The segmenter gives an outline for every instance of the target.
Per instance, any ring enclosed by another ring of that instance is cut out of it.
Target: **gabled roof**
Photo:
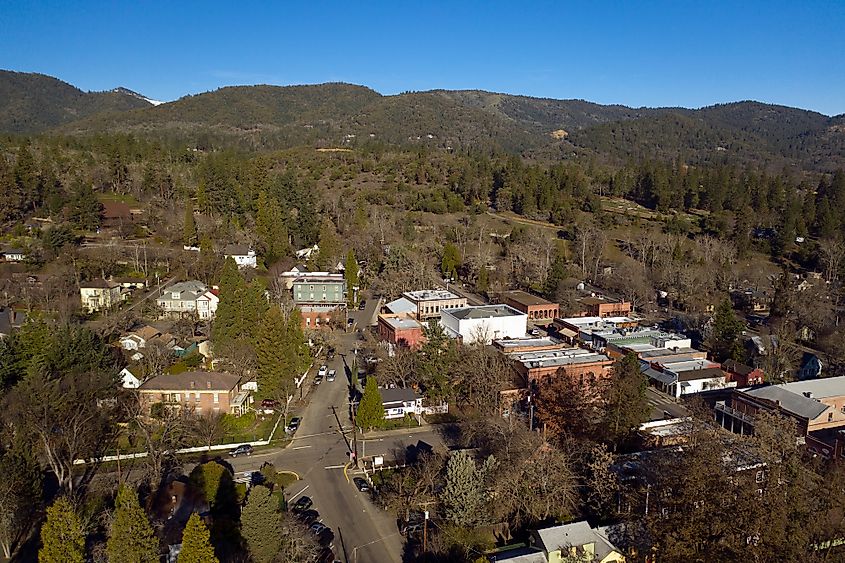
[[[596,554],[600,561],[610,553],[617,550],[602,533],[590,527],[589,523],[584,521],[538,530],[535,533],[544,550],[548,553],[567,547],[578,547],[594,543]]]
[[[114,282],[102,279],[96,279],[80,283],[80,288],[84,288],[87,289],[91,288],[102,289],[109,289],[118,287],[118,284]]]
[[[740,363],[732,359],[728,359],[723,365],[726,370],[733,373],[743,376],[747,376],[756,370],[754,368]]]
[[[798,416],[812,421],[830,407],[814,399],[808,398],[798,392],[794,392],[785,388],[781,385],[770,385],[754,388],[747,388],[741,392],[752,397],[759,398],[773,402],[778,402],[783,409]]]
[[[228,391],[236,387],[240,379],[237,375],[220,372],[205,372],[195,371],[169,375],[161,375],[148,380],[140,387],[141,390],[154,391],[177,391],[194,389],[200,391]]]
[[[226,246],[223,253],[227,256],[248,256],[252,251],[248,245],[231,244]]]
[[[391,389],[379,388],[379,390],[383,403],[413,402],[422,397],[412,389],[404,388],[393,388]]]

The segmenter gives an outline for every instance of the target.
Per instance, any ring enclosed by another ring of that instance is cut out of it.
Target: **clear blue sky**
[[[102,90],[121,85],[163,101],[228,85],[266,83],[279,85],[341,81],[366,85],[386,94],[410,90],[474,88],[554,98],[577,98],[636,106],[702,106],[720,102],[753,99],[816,110],[829,115],[845,113],[845,0],[828,1],[621,1],[429,1],[263,2],[115,1],[111,2],[0,0],[0,68],[50,74],[86,90]]]

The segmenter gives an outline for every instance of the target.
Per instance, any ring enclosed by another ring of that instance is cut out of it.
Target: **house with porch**
[[[160,403],[166,409],[189,410],[198,415],[215,413],[222,413],[241,416],[251,408],[252,398],[249,392],[240,390],[240,379],[237,375],[221,372],[190,371],[177,374],[167,374],[154,377],[141,384],[138,390],[142,407],[149,416],[154,404]]]
[[[80,293],[82,306],[89,313],[105,310],[116,306],[122,301],[120,285],[114,282],[103,279],[96,279],[89,281],[80,283]]]

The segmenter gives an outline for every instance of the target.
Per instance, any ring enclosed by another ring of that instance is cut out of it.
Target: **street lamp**
[[[449,283],[456,281],[451,277],[448,278],[444,278],[444,282],[446,283],[446,289],[448,292],[449,288]]]

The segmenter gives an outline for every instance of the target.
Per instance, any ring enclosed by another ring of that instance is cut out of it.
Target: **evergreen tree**
[[[258,197],[255,223],[258,253],[263,257],[265,265],[269,266],[290,252],[289,235],[285,224],[282,210],[277,200],[269,196],[265,192],[261,192]]]
[[[255,346],[257,365],[259,392],[262,397],[284,402],[292,390],[295,364],[289,354],[287,344],[289,339],[287,322],[278,306],[272,305],[259,324]]]
[[[384,421],[384,408],[381,395],[374,375],[367,378],[363,395],[359,404],[356,416],[356,421],[358,426],[363,429],[372,429],[381,426]]]
[[[42,494],[42,474],[41,469],[29,446],[24,443],[6,451],[0,457],[0,475],[4,476],[0,491],[0,544],[5,558],[10,559],[22,541],[26,539],[40,511],[40,501]],[[0,348],[2,344],[7,338],[0,341]],[[4,358],[0,357],[0,367]]]
[[[299,309],[293,309],[288,316],[284,352],[290,364],[292,370],[295,375],[301,375],[309,366],[311,362],[310,350],[304,333],[302,317]]]
[[[159,541],[155,536],[146,514],[139,504],[136,492],[131,488],[125,485],[119,488],[116,501],[116,507],[107,544],[107,555],[110,563],[156,563],[160,560],[159,551]]]
[[[440,498],[444,506],[446,518],[458,526],[465,527],[472,527],[478,525],[486,514],[487,495],[486,484],[496,465],[495,458],[489,456],[479,469],[470,454],[465,451],[458,451],[449,458],[446,469],[446,483]]]
[[[457,279],[457,271],[461,264],[461,257],[458,249],[453,243],[446,243],[443,249],[441,264],[441,271],[445,279],[446,278]]]
[[[252,345],[257,329],[259,321],[267,309],[268,305],[265,295],[265,289],[258,278],[248,285],[239,271],[232,257],[228,257],[225,262],[220,278],[220,299],[213,326],[213,334],[215,345],[223,348],[237,344]]]
[[[210,532],[197,513],[192,513],[183,532],[182,543],[182,547],[177,559],[177,563],[219,563],[210,540]]]
[[[647,420],[651,409],[646,396],[647,382],[640,370],[639,360],[635,354],[629,354],[617,362],[609,379],[604,382],[603,389],[603,414],[601,427],[604,431],[608,440],[616,446],[619,442],[625,438],[639,425]]]
[[[199,237],[193,213],[193,206],[189,199],[186,206],[183,230],[183,242],[185,246],[196,247],[199,243]]]
[[[489,288],[489,273],[487,269],[486,265],[482,265],[479,271],[476,283],[476,291],[483,294],[487,292]]]
[[[97,229],[101,223],[103,207],[99,200],[96,197],[91,187],[86,185],[82,181],[77,181],[75,186],[73,199],[67,204],[68,219],[79,229],[92,231]]]
[[[728,359],[741,360],[742,350],[740,339],[744,324],[735,316],[730,300],[724,299],[717,308],[713,320],[709,345],[718,361],[724,361]]]
[[[359,285],[359,270],[357,261],[355,257],[354,251],[350,249],[346,257],[344,275],[348,297],[348,301],[350,305],[355,306],[357,305],[356,293],[354,288]]]
[[[42,546],[39,552],[39,563],[83,563],[85,559],[85,543],[86,537],[82,523],[73,506],[67,498],[61,497],[54,502],[47,510],[47,518],[41,530],[41,540]]]
[[[336,233],[336,228],[333,222],[329,219],[325,219],[320,230],[319,241],[318,239],[319,253],[316,259],[316,264],[319,270],[327,270],[332,268],[336,265],[338,258],[341,254],[340,243]]]
[[[255,563],[271,563],[280,550],[281,544],[280,530],[282,525],[283,515],[277,510],[279,503],[268,488],[263,486],[256,486],[251,488],[246,504],[241,512],[241,534],[245,540],[251,556]]]

